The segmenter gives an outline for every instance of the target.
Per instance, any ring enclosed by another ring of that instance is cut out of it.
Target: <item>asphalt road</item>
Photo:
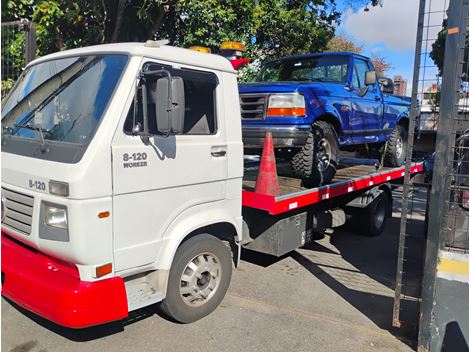
[[[240,267],[234,271],[233,278],[228,294],[218,309],[208,317],[189,325],[174,324],[157,315],[155,306],[135,312],[124,322],[83,330],[70,330],[59,327],[31,314],[3,299],[1,304],[2,330],[1,351],[24,352],[129,351],[294,351],[411,351],[415,344],[418,309],[417,294],[423,242],[422,231],[423,201],[416,198],[407,243],[407,256],[414,259],[407,262],[405,288],[407,296],[402,305],[402,328],[398,330],[391,327],[399,222],[399,203],[382,236],[375,238],[367,238],[344,231],[335,231],[305,248],[297,250],[282,258],[275,258],[246,251]]]

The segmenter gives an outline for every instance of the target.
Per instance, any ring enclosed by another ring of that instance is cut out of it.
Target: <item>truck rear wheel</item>
[[[394,167],[401,166],[405,160],[408,134],[407,131],[406,126],[402,125],[397,125],[393,130],[391,134],[388,142],[385,146],[384,154],[384,165]]]
[[[330,182],[333,178],[336,172],[337,160],[339,152],[339,148],[336,133],[333,127],[325,121],[316,121],[313,126],[306,143],[300,151],[291,159],[291,165],[295,175],[301,178],[305,187],[312,188]]]
[[[362,209],[357,220],[358,224],[360,224],[360,233],[370,237],[374,237],[379,235],[383,232],[388,216],[389,218],[391,207],[390,200],[384,191],[378,191],[381,192],[366,208]]]
[[[220,304],[225,295],[230,283],[232,270],[232,262],[230,250],[220,239],[208,234],[202,234],[191,238],[181,244],[176,253],[170,270],[166,297],[161,304],[161,308],[166,315],[175,320],[182,323],[190,323],[200,319],[209,314]]]

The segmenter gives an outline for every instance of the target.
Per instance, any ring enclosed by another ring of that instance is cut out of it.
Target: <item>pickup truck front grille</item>
[[[3,224],[14,230],[27,235],[30,235],[31,231],[32,218],[33,212],[34,197],[10,190],[6,189],[2,187],[2,193],[5,203],[5,217]]]
[[[268,94],[240,94],[240,101],[241,113],[242,119],[249,120],[264,119],[265,115],[266,106],[268,101]]]

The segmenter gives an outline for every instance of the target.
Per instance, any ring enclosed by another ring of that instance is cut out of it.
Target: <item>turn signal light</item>
[[[95,277],[98,278],[104,276],[111,273],[112,271],[112,263],[107,263],[107,264],[97,267],[96,266],[96,270]]]
[[[109,211],[106,211],[98,213],[98,218],[106,218],[110,216],[110,212]]]
[[[274,116],[272,117],[279,116],[305,116],[306,113],[305,108],[268,108],[267,112],[267,116]]]

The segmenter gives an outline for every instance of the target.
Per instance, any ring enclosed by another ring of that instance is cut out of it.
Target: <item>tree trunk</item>
[[[153,35],[159,30],[163,22],[165,16],[169,11],[171,6],[175,6],[174,5],[173,1],[166,1],[165,3],[158,6],[156,19],[155,20],[153,24],[149,29],[147,33],[147,39],[153,39]],[[159,39],[166,39],[164,38],[156,38]]]
[[[110,40],[110,43],[114,43],[118,41],[121,27],[123,19],[123,15],[124,11],[127,6],[127,0],[119,0],[118,2],[118,6],[116,15],[116,19],[114,28],[113,33]]]

